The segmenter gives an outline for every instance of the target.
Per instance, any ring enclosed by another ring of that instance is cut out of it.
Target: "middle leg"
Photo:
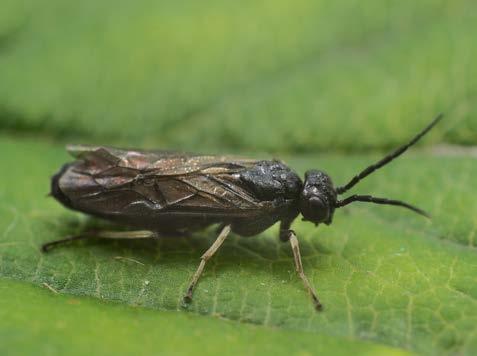
[[[193,290],[197,283],[204,269],[206,263],[217,251],[225,240],[229,233],[230,233],[231,227],[230,225],[225,225],[217,238],[211,246],[201,257],[201,261],[198,268],[195,273],[190,283],[186,294],[183,299],[185,303],[191,303],[192,299]]]

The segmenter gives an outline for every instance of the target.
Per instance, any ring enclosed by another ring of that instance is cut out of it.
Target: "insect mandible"
[[[67,149],[77,160],[66,164],[51,179],[51,195],[66,207],[137,229],[133,231],[93,231],[44,244],[41,249],[46,252],[53,246],[75,240],[96,237],[100,238],[129,239],[155,238],[161,235],[179,235],[218,223],[220,232],[215,241],[204,254],[184,296],[184,302],[191,302],[193,292],[208,260],[215,254],[231,231],[242,236],[254,236],[280,221],[279,239],[290,243],[294,258],[296,272],[302,280],[317,310],[323,307],[303,270],[298,240],[290,225],[300,213],[304,220],[316,224],[331,224],[335,210],[354,202],[363,202],[404,207],[424,216],[429,216],[423,210],[402,201],[363,195],[352,195],[342,199],[337,198],[352,188],[361,180],[399,156],[435,126],[442,119],[440,114],[409,142],[390,153],[355,176],[344,186],[334,187],[332,180],[325,172],[318,170],[307,170],[303,182],[297,174],[281,161],[247,159],[230,156],[203,155],[161,151],[126,150],[100,146],[68,145]]]

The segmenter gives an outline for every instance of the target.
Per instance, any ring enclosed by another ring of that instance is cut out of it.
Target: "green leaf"
[[[1,280],[0,325],[1,348],[29,352],[45,349],[58,354],[68,349],[70,338],[80,354],[90,348],[98,353],[114,350],[128,352],[144,346],[144,351],[169,350],[190,351],[208,348],[215,354],[227,346],[242,353],[270,351],[283,353],[320,352],[339,354],[352,349],[358,353],[384,353],[382,345],[429,354],[444,353],[473,354],[477,347],[477,262],[475,243],[477,207],[475,203],[477,166],[473,157],[420,154],[410,154],[362,183],[355,191],[404,199],[430,211],[434,218],[431,222],[401,209],[357,204],[336,212],[333,225],[316,227],[297,221],[293,226],[300,240],[305,270],[325,305],[325,312],[316,313],[295,272],[289,245],[278,242],[276,226],[255,238],[243,238],[232,235],[208,265],[195,294],[195,299],[186,311],[181,305],[181,297],[202,253],[215,238],[215,230],[199,232],[188,238],[166,238],[155,241],[88,241],[59,248],[45,255],[38,250],[41,243],[79,232],[90,223],[84,216],[66,210],[47,195],[50,175],[67,159],[62,147],[54,144],[4,136],[0,140],[0,152],[16,152],[1,156],[2,175],[0,187],[0,276],[48,287],[58,292],[41,291],[18,283]],[[288,162],[300,172],[313,167],[327,170],[338,183],[344,182],[359,169],[375,159],[375,155],[321,155],[317,157],[289,157]],[[70,305],[72,299],[61,294],[77,296],[80,306]],[[102,301],[117,302],[113,306]]]
[[[17,282],[0,279],[0,315],[2,322],[0,326],[0,353],[5,354],[17,354],[82,355],[86,353],[97,354],[149,354],[153,355],[190,354],[224,355],[249,354],[283,354],[310,355],[315,353],[339,355],[346,355],[352,348],[355,352],[370,355],[407,355],[406,351],[345,338],[333,337],[306,332],[266,328],[249,324],[238,325],[223,319],[211,318],[207,319],[190,314],[151,310],[115,305],[84,298],[80,299],[59,295]],[[294,345],[292,349],[289,344],[291,340]]]
[[[0,129],[41,133],[49,136],[82,138],[102,143],[109,141],[188,149],[200,147],[294,152],[336,149],[359,149],[389,147],[401,142],[442,110],[453,119],[432,133],[447,142],[473,144],[477,139],[475,96],[477,92],[476,39],[477,3],[471,0],[384,2],[367,0],[344,4],[340,2],[300,0],[292,2],[274,0],[229,2],[213,1],[149,1],[120,2],[85,0],[79,2],[3,0],[0,18]]]
[[[276,0],[228,2],[214,1],[36,1],[2,0],[0,15],[0,272],[0,354],[131,353],[213,353],[348,354],[419,353],[423,354],[477,354],[476,162],[470,151],[444,146],[411,153],[358,185],[354,192],[407,200],[429,211],[434,219],[430,222],[401,209],[358,204],[337,211],[333,225],[316,227],[298,220],[293,226],[300,240],[305,270],[325,305],[325,312],[316,314],[294,270],[290,246],[277,242],[277,226],[254,238],[230,237],[207,268],[188,309],[181,307],[181,297],[201,255],[217,236],[213,228],[186,238],[166,238],[156,241],[85,241],[41,255],[39,245],[99,224],[48,199],[49,178],[68,158],[61,143],[74,142],[217,152],[233,151],[266,152],[288,152],[288,163],[301,173],[310,168],[324,169],[340,184],[380,156],[376,153],[404,142],[441,110],[447,117],[421,144],[447,143],[476,145],[477,137],[475,97],[477,93],[476,39],[477,2],[469,0],[435,0],[388,2],[367,0],[350,2],[297,0],[292,3]]]

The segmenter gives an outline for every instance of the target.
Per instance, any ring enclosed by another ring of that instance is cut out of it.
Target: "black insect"
[[[159,151],[124,150],[99,146],[68,146],[68,151],[78,160],[67,164],[51,179],[51,195],[66,207],[141,230],[137,231],[107,231],[91,232],[44,244],[43,251],[64,242],[91,237],[110,238],[152,238],[162,235],[176,235],[203,228],[213,224],[220,224],[220,235],[203,255],[184,298],[185,302],[190,302],[194,288],[200,277],[206,263],[218,249],[231,231],[242,236],[257,235],[280,220],[280,240],[290,242],[294,256],[296,271],[310,294],[317,309],[321,309],[321,304],[303,271],[298,241],[290,225],[300,213],[305,220],[316,224],[331,224],[335,210],[354,202],[364,202],[405,207],[421,215],[428,216],[423,210],[401,201],[364,195],[352,195],[341,200],[337,197],[349,190],[361,180],[403,153],[436,125],[441,118],[440,114],[423,130],[409,142],[353,177],[346,185],[335,188],[330,177],[324,172],[317,170],[306,171],[304,183],[298,175],[281,161],[257,160],[226,156],[198,155]]]

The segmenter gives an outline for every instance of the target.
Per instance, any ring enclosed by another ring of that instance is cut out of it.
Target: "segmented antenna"
[[[406,151],[406,150],[417,142],[439,122],[442,118],[444,114],[439,114],[430,124],[419,133],[408,143],[400,147],[394,151],[387,155],[375,164],[369,166],[361,172],[352,178],[345,186],[337,187],[336,191],[339,195],[349,190],[361,180],[372,173],[376,170],[386,165]]]
[[[369,195],[354,195],[344,199],[340,201],[337,201],[336,206],[340,208],[349,204],[356,201],[363,202],[368,202],[376,204],[389,205],[399,206],[404,207],[413,211],[428,218],[430,218],[429,214],[421,209],[409,204],[402,201],[383,198],[374,197]]]

